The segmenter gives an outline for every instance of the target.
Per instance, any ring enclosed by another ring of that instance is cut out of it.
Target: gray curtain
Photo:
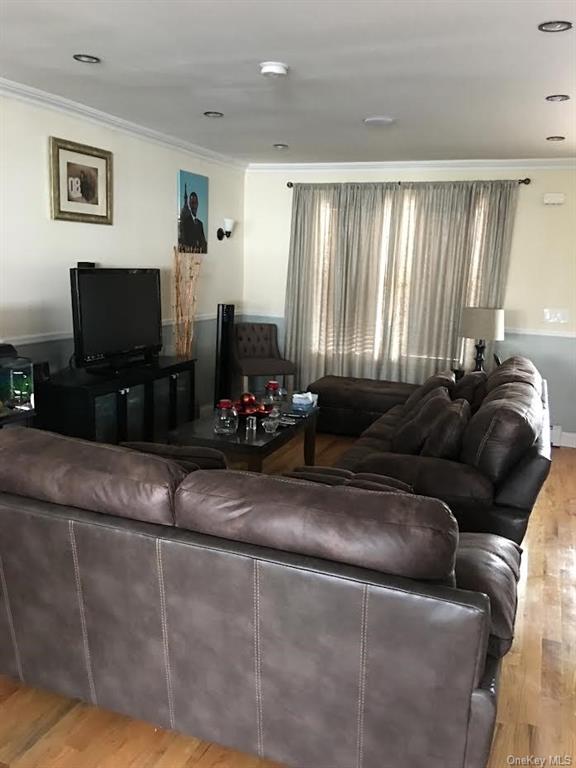
[[[516,181],[475,181],[467,182],[328,184],[295,184],[286,300],[287,356],[297,363],[301,387],[326,374],[420,382],[437,370],[461,365],[467,347],[458,332],[463,306],[501,307],[504,299],[518,186]]]

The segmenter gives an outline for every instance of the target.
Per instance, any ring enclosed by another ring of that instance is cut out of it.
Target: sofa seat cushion
[[[318,394],[320,407],[325,406],[339,408],[345,407],[354,410],[364,410],[374,412],[384,413],[394,406],[405,402],[412,392],[416,389],[415,385],[391,381],[329,375],[315,381],[308,387],[309,391]]]
[[[382,475],[367,473],[356,473],[340,468],[317,466],[296,467],[292,472],[284,473],[284,476],[333,486],[342,485],[372,490],[411,493],[413,488],[401,481]]]
[[[121,446],[140,452],[160,456],[176,463],[188,473],[200,469],[225,469],[227,465],[225,456],[221,451],[207,447],[199,446],[182,446],[162,443],[140,442],[123,442]]]
[[[517,355],[507,359],[498,367],[492,371],[488,377],[486,384],[487,392],[489,392],[503,384],[517,382],[526,383],[533,387],[537,394],[541,397],[543,389],[542,377],[535,365],[527,358]]]
[[[392,493],[338,486],[332,487],[287,478],[232,471],[215,472],[201,470],[190,474],[178,488],[175,499],[176,525],[180,527],[224,538],[349,564],[409,578],[453,583],[453,569],[458,536],[457,523],[447,506],[439,501],[396,492]]]
[[[388,453],[391,449],[391,441],[374,437],[365,436],[358,439],[351,448],[346,451],[337,461],[337,467],[355,472],[359,464],[369,456],[381,453]]]
[[[393,452],[407,454],[418,454],[437,423],[444,415],[451,404],[448,388],[443,387],[437,387],[423,398],[410,413],[408,417],[402,420],[392,435],[391,443]]]
[[[475,468],[458,462],[430,457],[405,455],[388,452],[379,452],[365,455],[358,459],[352,468],[356,472],[381,474],[399,479],[412,487],[415,493],[441,499],[456,509],[470,505],[489,508],[493,504],[494,488],[490,480]],[[343,466],[340,459],[337,466]]]
[[[162,457],[140,453],[125,448],[86,441],[40,430],[19,427],[0,430],[0,491],[58,504],[76,507],[96,512],[167,525],[174,525],[173,497],[176,489],[187,473],[175,463]]]
[[[471,406],[466,399],[458,399],[449,404],[434,423],[425,441],[421,451],[421,455],[447,459],[457,459],[459,455],[464,431],[470,417]]]
[[[456,583],[458,588],[484,593],[489,596],[491,607],[491,635],[489,643],[489,652],[497,658],[506,654],[512,645],[517,605],[517,584],[520,574],[521,549],[517,544],[505,538],[492,534],[470,533],[461,533],[456,558]]]

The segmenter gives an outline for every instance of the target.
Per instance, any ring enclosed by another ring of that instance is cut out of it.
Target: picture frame
[[[50,137],[49,149],[50,165],[51,217],[55,219],[78,222],[113,225],[113,157],[112,152],[60,138]]]
[[[208,223],[209,209],[209,177],[180,169],[178,176],[177,203],[178,219],[178,248],[180,252],[207,254],[208,249],[208,239],[209,227]]]

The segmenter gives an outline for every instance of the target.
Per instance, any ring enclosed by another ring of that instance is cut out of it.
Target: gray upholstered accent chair
[[[281,357],[278,345],[277,325],[266,323],[236,323],[234,327],[234,339],[233,350],[235,371],[241,378],[242,391],[249,391],[249,377],[254,376],[276,377],[281,375],[284,379],[284,384],[290,391],[293,389],[296,367],[294,363]]]

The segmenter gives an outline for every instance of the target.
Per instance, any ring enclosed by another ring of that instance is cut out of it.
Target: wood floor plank
[[[552,471],[532,516],[525,541],[519,595],[515,643],[503,663],[497,724],[488,768],[504,768],[509,757],[565,755],[576,761],[576,449],[554,449]],[[277,764],[67,699],[52,693],[32,689],[0,676],[0,768],[282,768]],[[303,464],[302,440],[296,440],[265,460],[264,473],[281,473]],[[321,434],[318,438],[317,464],[331,465],[354,440]]]

